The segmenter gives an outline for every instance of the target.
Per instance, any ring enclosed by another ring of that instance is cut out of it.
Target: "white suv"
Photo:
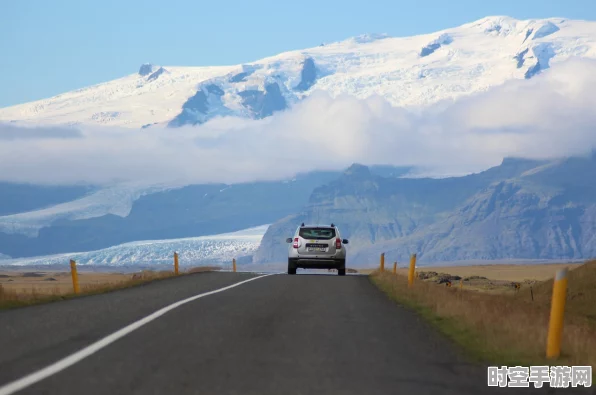
[[[349,243],[347,239],[342,239],[338,229],[334,224],[328,225],[306,225],[303,223],[297,229],[293,238],[286,239],[286,242],[290,244],[288,255],[288,274],[296,274],[296,268],[337,269],[339,275],[345,275],[346,250],[344,245]]]

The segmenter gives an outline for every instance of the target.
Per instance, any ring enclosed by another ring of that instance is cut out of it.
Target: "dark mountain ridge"
[[[589,157],[544,161],[508,158],[500,165],[482,172],[465,176],[439,179],[387,178],[371,174],[364,166],[354,165],[339,178],[314,190],[307,205],[304,209],[277,222],[269,228],[254,258],[255,262],[285,262],[288,246],[281,242],[292,234],[300,222],[335,223],[341,228],[342,236],[350,239],[350,259],[361,264],[376,262],[381,251],[402,262],[412,253],[417,253],[421,262],[453,261],[475,259],[578,259],[596,256],[596,159],[595,155]]]

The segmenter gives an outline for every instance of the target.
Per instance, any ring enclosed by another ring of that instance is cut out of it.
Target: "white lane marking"
[[[203,297],[218,293],[258,279],[277,274],[273,273],[253,278],[233,284],[229,286],[212,291],[190,297],[167,306],[111,334],[72,354],[44,368],[5,385],[0,388],[0,395],[9,395],[28,387],[71,366],[102,349],[119,339],[170,311],[182,305]]]

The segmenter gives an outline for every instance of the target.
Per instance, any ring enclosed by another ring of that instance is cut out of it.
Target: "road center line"
[[[206,296],[222,292],[241,285],[258,279],[277,274],[273,273],[256,277],[243,281],[212,291],[193,296],[179,301],[169,305],[103,338],[80,350],[46,367],[12,382],[0,387],[0,395],[9,395],[28,387],[71,366],[102,349],[121,338],[172,310],[180,306]]]

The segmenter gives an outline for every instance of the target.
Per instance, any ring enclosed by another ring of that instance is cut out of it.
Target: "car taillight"
[[[341,249],[341,239],[337,238],[335,244],[335,248],[337,249]]]
[[[299,238],[294,238],[293,247],[294,248],[296,248],[296,250],[299,246]]]

